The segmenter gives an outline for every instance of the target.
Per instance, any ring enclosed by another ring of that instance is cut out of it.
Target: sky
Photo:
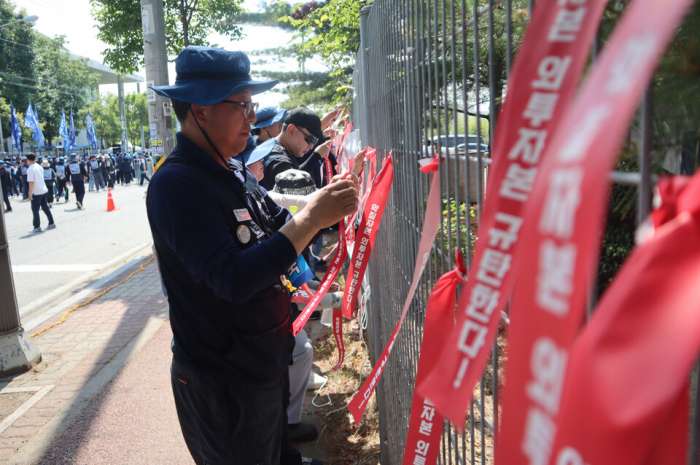
[[[64,35],[66,39],[66,48],[75,54],[103,62],[102,51],[106,48],[105,44],[97,39],[97,30],[95,22],[91,15],[89,0],[11,0],[18,8],[26,10],[26,14],[38,16],[34,29],[48,36]],[[215,34],[210,37],[210,42],[231,50],[251,51],[285,46],[293,40],[293,33],[277,28],[254,25],[243,25],[244,38],[235,42]],[[278,60],[273,57],[266,57],[268,69],[294,71],[297,63],[293,60]],[[280,92],[268,92],[257,97],[262,106],[275,105],[285,98]],[[243,5],[247,10],[258,10],[261,0],[244,0]],[[320,71],[324,69],[321,62],[307,63],[307,69]],[[116,85],[101,87],[100,93],[116,93]],[[174,63],[169,64],[169,78],[172,83],[175,78]],[[136,92],[136,84],[124,86],[127,93]],[[142,69],[137,74],[145,78],[145,73]],[[255,70],[255,57],[251,57],[253,64],[253,73]]]

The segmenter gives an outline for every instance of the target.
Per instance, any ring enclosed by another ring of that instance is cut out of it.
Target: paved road
[[[52,210],[58,229],[32,235],[32,216],[29,202],[21,202],[12,197],[13,212],[5,215],[15,285],[20,312],[32,303],[61,287],[88,277],[115,264],[115,260],[122,259],[131,252],[150,243],[151,239],[145,211],[145,188],[133,183],[124,187],[119,186],[113,191],[117,211],[106,213],[107,192],[86,192],[84,211],[77,210],[72,193],[68,204],[55,204]],[[41,213],[42,228],[47,225],[46,217]]]

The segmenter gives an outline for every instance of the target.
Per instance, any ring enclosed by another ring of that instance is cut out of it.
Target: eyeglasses
[[[317,137],[303,130],[302,129],[301,127],[297,126],[297,127],[304,136],[304,139],[306,143],[310,145],[315,146],[318,141]]]
[[[256,113],[258,108],[259,104],[258,102],[246,101],[242,101],[224,100],[220,103],[228,103],[239,107],[243,109],[243,110],[246,115],[250,115]]]

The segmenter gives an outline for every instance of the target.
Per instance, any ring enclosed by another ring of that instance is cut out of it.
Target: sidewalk
[[[167,318],[167,303],[161,292],[160,281],[155,263],[150,258],[136,271],[120,279],[95,300],[48,321],[33,333],[32,338],[43,354],[43,361],[36,369],[11,379],[0,380],[0,464],[25,465],[98,465],[102,464],[147,465],[193,465],[181,435],[170,388],[171,333]],[[319,456],[317,443],[303,449],[305,455]]]

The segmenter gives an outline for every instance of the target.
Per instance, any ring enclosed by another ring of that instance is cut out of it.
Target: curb
[[[30,332],[51,318],[76,305],[90,298],[117,280],[122,276],[134,270],[153,255],[150,243],[138,247],[112,261],[100,272],[87,277],[83,277],[64,286],[22,308],[20,312],[21,316],[24,321],[21,325],[26,332]],[[59,298],[85,283],[87,283],[85,287],[73,295],[61,301],[54,303]],[[105,275],[103,274],[118,264],[127,262]],[[104,275],[100,278],[90,282],[90,280],[98,277]]]

